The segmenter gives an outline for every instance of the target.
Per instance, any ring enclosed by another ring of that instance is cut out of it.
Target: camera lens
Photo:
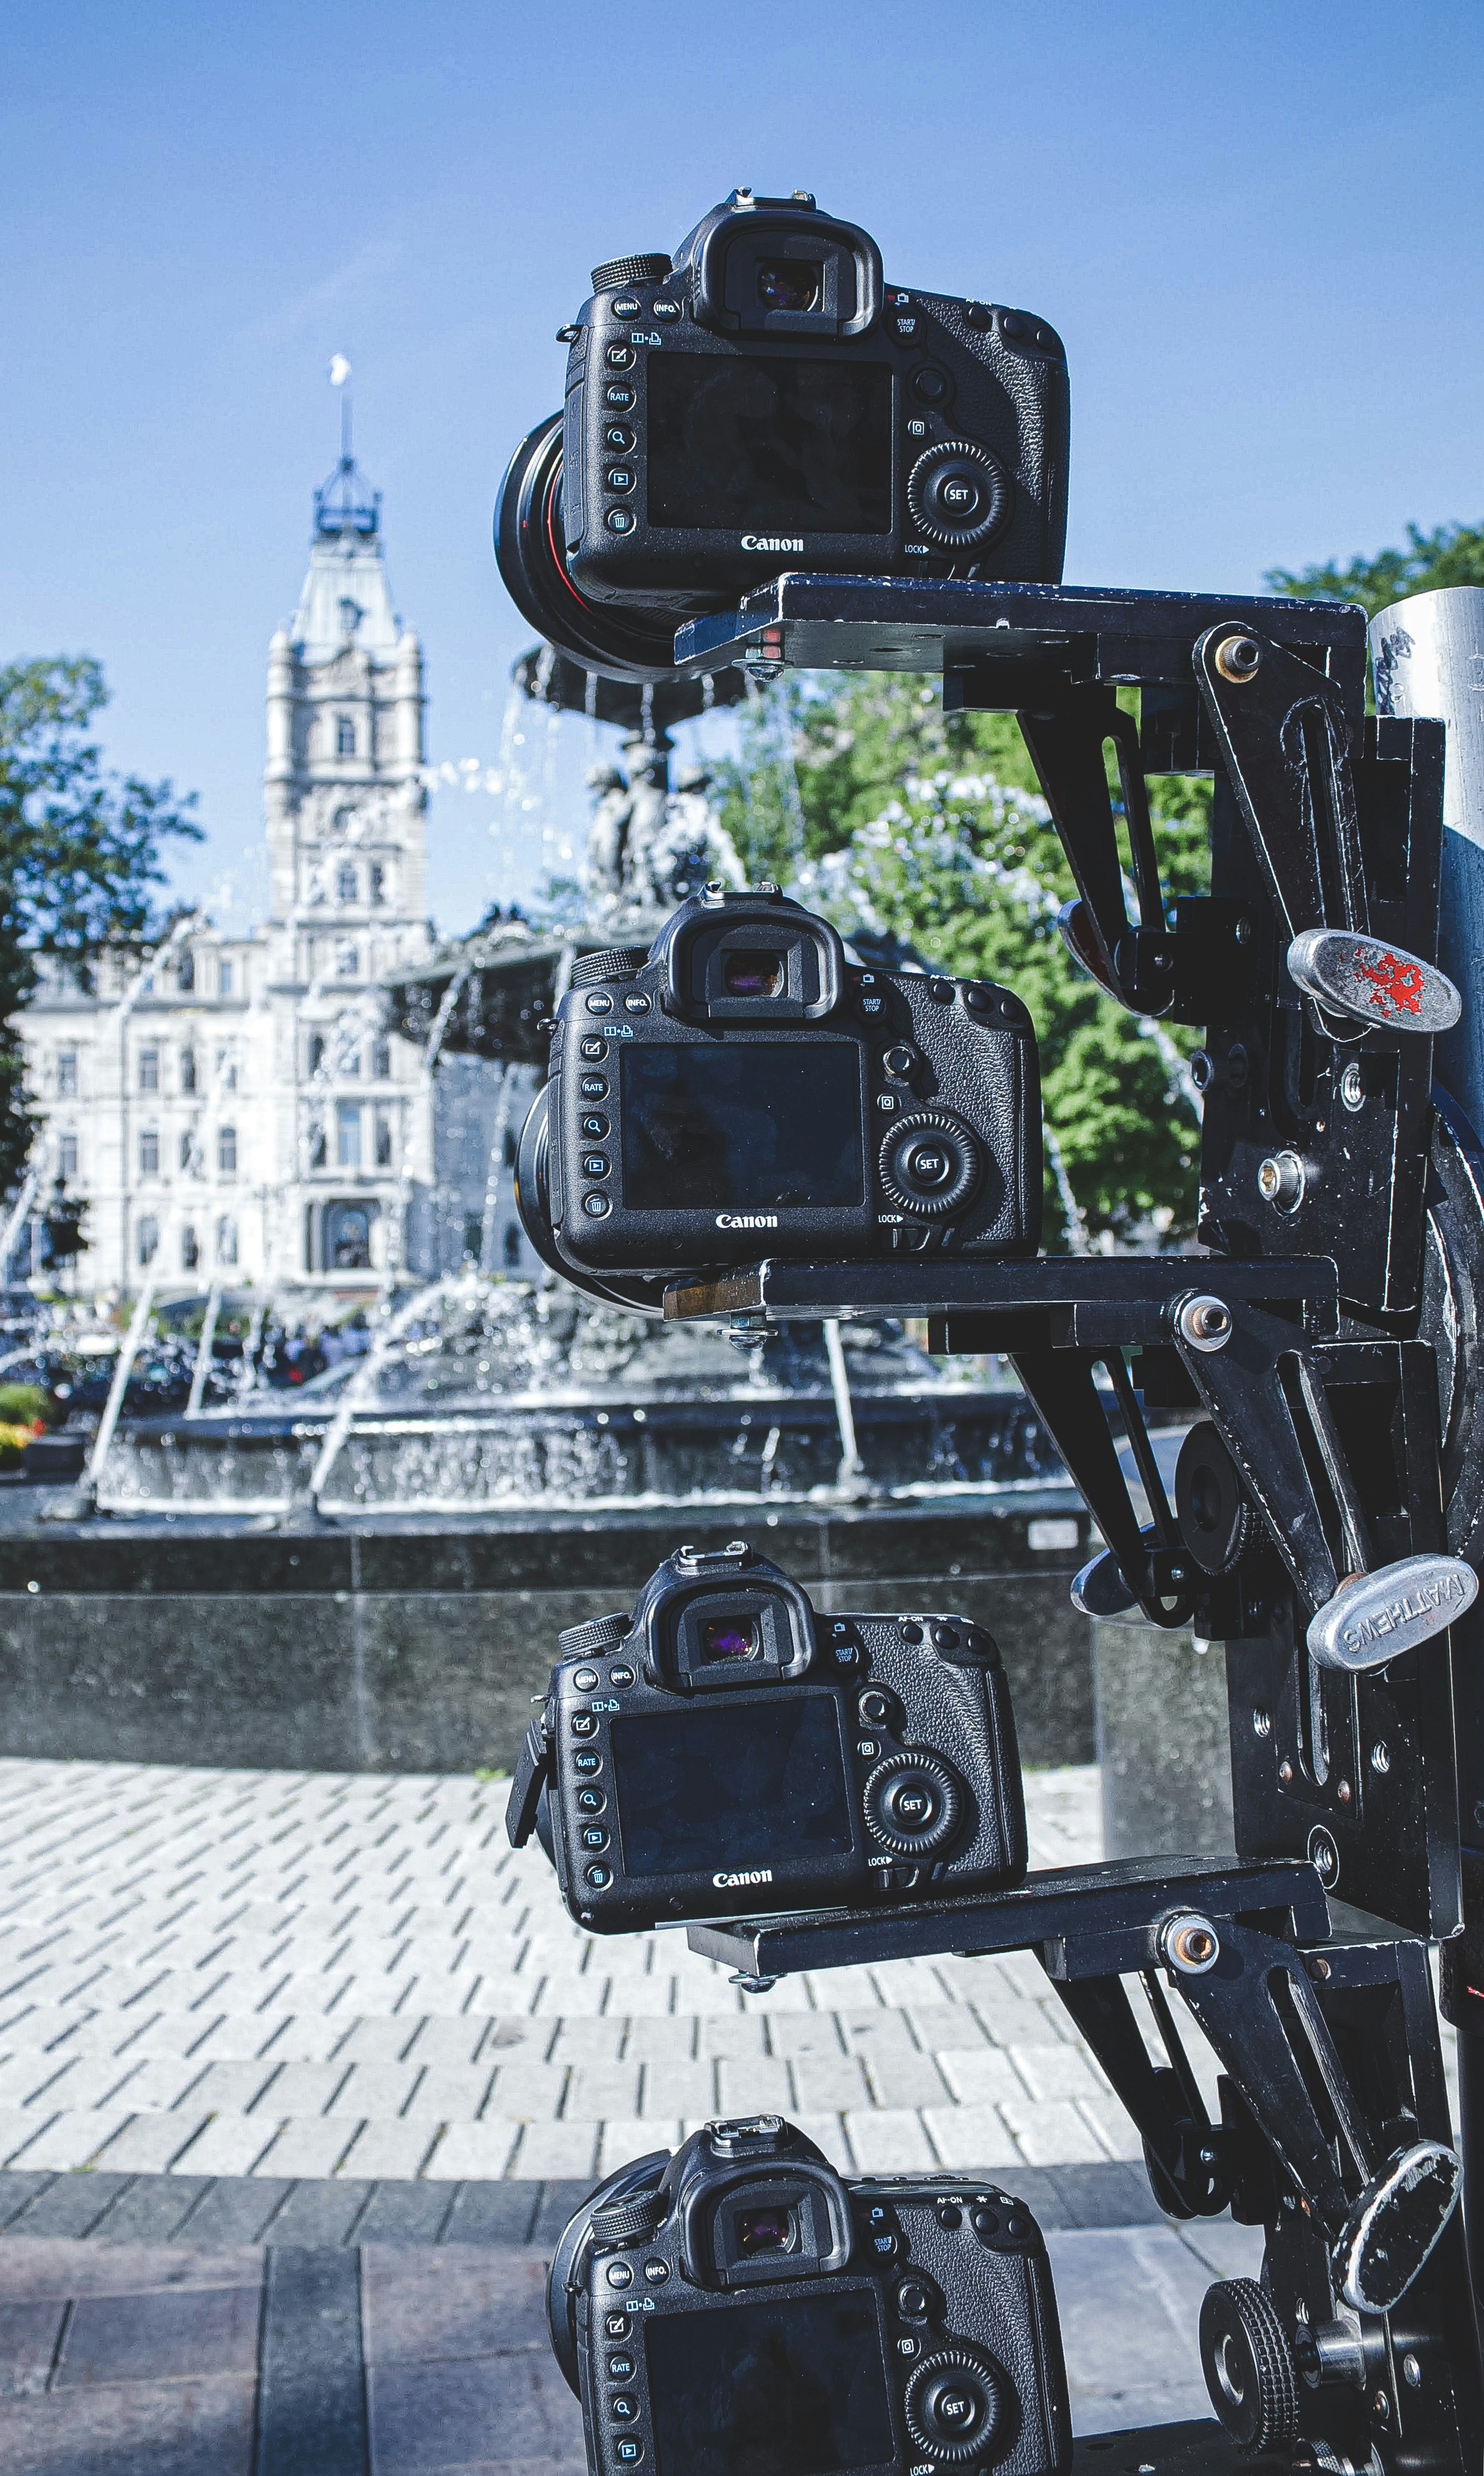
[[[822,267],[820,263],[789,259],[758,264],[756,275],[757,297],[760,304],[767,310],[804,312],[816,307],[822,284]]]
[[[699,1629],[702,1655],[708,1661],[745,1660],[754,1658],[759,1647],[759,1630],[756,1619],[745,1617],[702,1619]]]
[[[726,992],[730,996],[765,998],[780,994],[784,983],[783,958],[777,953],[752,952],[735,952],[724,954],[722,978]]]
[[[738,2212],[735,2230],[737,2250],[740,2255],[750,2256],[790,2249],[793,2232],[793,2213],[786,2205]]]

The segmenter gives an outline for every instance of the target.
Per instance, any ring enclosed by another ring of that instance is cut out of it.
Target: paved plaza
[[[785,1981],[764,1997],[739,1993],[723,1968],[691,1955],[680,1933],[593,1939],[568,1921],[540,1850],[510,1851],[504,1834],[505,1784],[469,1778],[268,1773],[13,1760],[0,1762],[0,2168],[230,2178],[471,2181],[588,2179],[718,2113],[775,2108],[795,2118],[846,2169],[1049,2166],[1137,2160],[1139,2142],[1031,1956],[850,1968]],[[1028,1776],[1032,1865],[1076,1862],[1099,1854],[1097,1773],[1087,1767]]]

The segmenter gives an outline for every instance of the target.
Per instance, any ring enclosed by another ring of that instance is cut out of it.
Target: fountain
[[[709,879],[742,883],[744,871],[696,767],[670,785],[671,725],[753,691],[736,672],[643,690],[594,678],[546,650],[516,666],[526,699],[623,730],[625,765],[595,767],[584,887],[548,926],[499,912],[384,992],[389,1022],[420,1046],[440,1104],[450,1070],[475,1097],[488,1154],[462,1218],[463,1261],[423,1279],[390,1250],[366,1351],[284,1395],[247,1383],[229,1403],[139,1419],[101,1430],[88,1470],[97,1520],[51,1523],[45,1548],[0,1539],[0,1593],[20,1596],[12,1647],[27,1674],[12,1672],[5,1744],[16,1752],[175,1747],[174,1759],[333,1761],[369,1769],[511,1761],[559,1626],[617,1606],[677,1540],[755,1532],[824,1607],[953,1605],[992,1626],[1005,1649],[1027,1755],[1080,1760],[1091,1751],[1090,1676],[1084,1629],[1066,1605],[1067,1577],[1088,1550],[1088,1519],[1026,1399],[999,1361],[935,1366],[918,1338],[891,1321],[796,1324],[741,1351],[721,1332],[597,1302],[547,1273],[511,1276],[502,1259],[511,1150],[545,1064],[544,1022],[581,953],[649,942],[669,909]],[[168,1646],[136,1598],[140,1589],[176,1595]],[[60,1597],[73,1630],[63,1655],[54,1633]]]

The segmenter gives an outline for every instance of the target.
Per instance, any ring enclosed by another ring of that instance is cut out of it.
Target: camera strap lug
[[[554,1779],[553,1752],[544,1711],[531,1720],[513,1775],[506,1811],[506,1829],[512,1848],[524,1847],[534,1830],[540,1796]]]

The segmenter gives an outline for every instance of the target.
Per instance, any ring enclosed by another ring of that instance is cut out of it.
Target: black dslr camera
[[[643,1586],[634,1610],[565,1629],[542,1714],[532,1721],[510,1789],[506,1826],[515,1847],[535,1832],[553,1860],[568,1912],[594,1932],[644,1929],[662,1922],[834,1905],[869,1897],[1014,1884],[1024,1875],[1027,1854],[1020,1766],[1008,1690],[994,1639],[981,1627],[948,1615],[816,1615],[804,1590],[739,1541],[712,1553],[682,1546]]]
[[[674,628],[684,615],[714,610],[788,566],[822,573],[1058,582],[1066,526],[1069,407],[1065,356],[1059,337],[1034,314],[884,283],[878,248],[863,229],[822,215],[807,193],[769,200],[742,188],[703,219],[677,252],[618,259],[593,269],[593,294],[571,328],[564,411],[532,433],[511,460],[496,517],[497,557],[511,598],[546,637],[585,662],[624,675],[674,668]]]
[[[554,2352],[581,2402],[589,2469],[596,2475],[638,2466],[658,2476],[924,2475],[924,2470],[1001,2470],[1002,2476],[1052,2476],[1072,2464],[1071,2425],[1059,2329],[1045,2242],[1027,2209],[1002,2191],[945,2174],[842,2180],[804,2136],[776,2116],[707,2124],[679,2149],[638,2160],[603,2183],[565,2229],[553,2257],[547,2299]]]
[[[758,1258],[840,1259],[945,1250],[985,1259],[1033,1253],[1039,1237],[1042,1183],[1038,1057],[1029,1013],[1018,996],[992,983],[866,970],[848,963],[836,929],[771,887],[737,895],[710,886],[669,918],[651,950],[607,950],[579,961],[552,1035],[550,1079],[532,1110],[516,1176],[521,1218],[543,1259],[567,1277],[665,1272]]]

